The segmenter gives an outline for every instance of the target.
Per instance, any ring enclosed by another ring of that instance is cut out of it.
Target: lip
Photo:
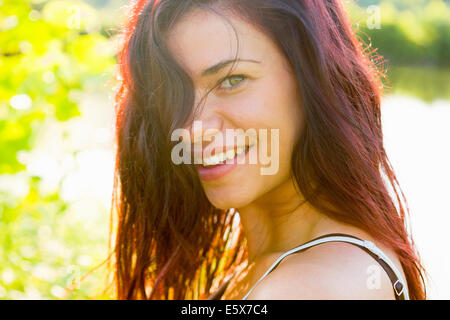
[[[238,160],[246,156],[253,147],[252,146],[246,150],[246,152],[240,154],[233,159],[233,163],[227,164],[226,161],[222,164],[209,167],[205,167],[201,165],[196,165],[197,171],[199,176],[201,180],[206,181],[213,181],[222,178],[231,172],[235,168],[238,166]]]

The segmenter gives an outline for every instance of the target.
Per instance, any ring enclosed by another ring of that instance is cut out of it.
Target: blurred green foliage
[[[379,7],[381,16],[381,29],[367,28],[367,25],[361,24],[365,33],[370,37],[372,41],[389,60],[394,65],[407,65],[416,64],[439,67],[444,66],[450,66],[450,6],[442,0],[411,0],[409,1],[383,1],[379,3]]]
[[[355,0],[347,2],[347,8],[358,31],[358,35],[363,42],[370,46],[386,59],[387,76],[391,82],[387,86],[392,88],[394,93],[400,93],[415,96],[427,101],[431,101],[437,98],[450,99],[450,8],[449,1],[437,0]],[[379,18],[379,27],[373,24]]]
[[[387,73],[388,74],[391,88],[393,93],[409,96],[413,96],[418,97],[427,102],[431,102],[437,99],[443,99],[450,100],[450,68],[435,68],[415,66],[396,66],[390,68]]]
[[[26,164],[20,156],[34,148],[37,137],[43,126],[51,121],[63,122],[80,115],[76,92],[101,90],[102,84],[111,76],[112,68],[115,64],[114,52],[111,48],[110,40],[101,34],[97,11],[85,3],[74,1],[38,1],[16,0],[0,2],[0,176],[3,180],[3,187],[0,191],[0,299],[54,298],[87,298],[93,294],[93,288],[98,285],[98,278],[83,282],[80,288],[71,292],[63,290],[106,256],[106,229],[102,227],[94,234],[71,212],[70,207],[60,196],[60,190],[44,193],[40,176],[35,176],[26,171]],[[13,192],[17,185],[25,186],[22,192]]]

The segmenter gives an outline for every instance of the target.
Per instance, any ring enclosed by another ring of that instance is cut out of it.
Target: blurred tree
[[[110,75],[115,62],[109,39],[100,34],[97,11],[86,3],[75,1],[16,0],[12,1],[0,1],[0,87],[0,186],[0,275],[0,298],[7,299],[42,298],[86,298],[92,295],[93,282],[87,283],[81,288],[72,292],[64,291],[65,287],[92,267],[92,262],[105,257],[105,234],[95,234],[85,237],[89,230],[71,217],[69,208],[60,196],[60,190],[45,192],[41,183],[41,177],[29,173],[24,157],[35,145],[37,137],[44,123],[65,121],[80,115],[76,92],[92,90],[101,86]]]
[[[353,0],[346,2],[346,7],[354,23],[354,27],[361,40],[386,59],[385,69],[390,82],[386,87],[394,88],[394,92],[416,96],[428,101],[438,98],[450,99],[450,0]],[[375,28],[369,24],[372,5],[377,7],[381,19],[379,27]]]

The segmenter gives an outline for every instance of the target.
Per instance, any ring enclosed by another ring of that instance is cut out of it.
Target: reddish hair
[[[118,299],[200,299],[208,296],[239,266],[247,262],[246,242],[240,225],[234,227],[235,210],[218,210],[209,203],[193,168],[188,165],[174,165],[170,159],[172,130],[183,126],[192,114],[194,106],[194,88],[190,77],[174,60],[164,42],[164,35],[183,14],[196,7],[236,13],[267,33],[283,51],[298,79],[306,123],[299,137],[291,161],[293,172],[301,193],[317,209],[336,220],[350,224],[367,232],[381,243],[393,249],[402,263],[411,299],[425,299],[424,270],[406,226],[407,204],[384,149],[380,110],[381,80],[372,60],[358,41],[338,0],[317,1],[309,0],[256,0],[252,1],[188,0],[141,1],[134,3],[127,26],[123,29],[124,43],[119,55],[121,84],[117,94],[117,151],[113,215],[117,213],[117,229],[115,233],[115,281]]]

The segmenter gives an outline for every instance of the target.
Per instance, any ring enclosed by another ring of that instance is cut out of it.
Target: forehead
[[[242,20],[233,15],[229,14],[218,15],[203,9],[196,9],[182,18],[167,35],[167,41],[169,49],[172,53],[177,61],[194,77],[200,77],[201,72],[211,66],[221,61],[232,59],[236,57],[237,50],[240,59],[255,59],[264,63],[271,54],[273,55],[275,48],[270,39],[263,33],[249,23]]]

